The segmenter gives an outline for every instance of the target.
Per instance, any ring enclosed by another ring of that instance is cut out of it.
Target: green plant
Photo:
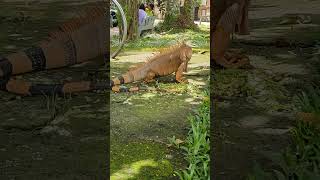
[[[72,98],[71,94],[70,93],[68,97],[66,94],[63,97],[64,103],[61,105],[58,104],[58,99],[59,99],[58,95],[53,93],[52,95],[48,95],[44,94],[46,101],[46,108],[47,110],[50,114],[50,120],[52,120],[56,118],[58,114],[63,114],[69,109],[68,104],[68,103]]]
[[[298,108],[303,112],[311,113],[320,114],[320,88],[318,87],[308,86],[308,88],[304,91],[303,91],[298,95],[298,99],[299,103]]]
[[[291,132],[292,144],[283,151],[281,155],[271,157],[277,166],[278,164],[278,169],[273,169],[272,172],[268,172],[264,171],[258,166],[253,169],[253,173],[248,176],[247,180],[256,180],[264,178],[270,179],[283,180],[287,179],[292,180],[313,180],[320,179],[320,130],[316,125],[311,123],[298,120],[295,125]],[[297,107],[303,112],[315,114],[320,114],[320,89],[315,86],[308,86],[305,91],[302,91],[298,96],[298,102]]]
[[[44,93],[44,95],[46,99],[46,107],[48,111],[50,114],[50,118],[51,120],[54,119],[57,115],[58,110],[58,106],[57,102],[58,100],[58,96],[55,94],[49,95],[45,95]]]
[[[295,128],[292,131],[292,136],[293,144],[287,148],[279,155],[273,155],[271,158],[275,163],[278,167],[278,169],[274,169],[270,172],[264,171],[259,165],[255,165],[252,173],[248,175],[247,180],[261,180],[266,179],[287,180],[285,179],[294,180],[315,180],[320,179],[320,138],[319,129],[311,124],[301,121],[297,121]]]
[[[202,104],[199,108],[195,116],[189,116],[188,119],[191,124],[191,128],[189,131],[188,136],[184,145],[178,147],[183,150],[184,150],[185,154],[185,159],[188,161],[189,165],[187,169],[180,171],[176,171],[176,175],[177,174],[181,180],[206,180],[210,179],[210,167],[209,169],[210,158],[210,102],[209,98],[205,98],[204,102]],[[208,95],[207,91],[204,95]]]

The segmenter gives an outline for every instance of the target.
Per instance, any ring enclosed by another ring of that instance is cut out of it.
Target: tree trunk
[[[128,7],[128,17],[130,17],[130,21],[128,21],[128,38],[129,40],[133,40],[137,38],[138,28],[138,9],[139,1],[135,0],[128,0],[129,2],[127,3]]]
[[[120,1],[122,8],[123,8],[126,15],[127,22],[128,26],[128,34],[127,39],[129,40],[133,40],[137,38],[138,30],[138,13],[139,1],[137,0],[122,0]]]

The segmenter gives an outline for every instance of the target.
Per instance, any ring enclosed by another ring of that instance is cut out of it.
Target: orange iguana
[[[183,42],[183,43],[174,46],[162,51],[162,52],[148,60],[146,63],[141,64],[138,66],[129,70],[128,72],[110,81],[110,85],[113,91],[120,92],[127,91],[125,92],[132,91],[136,91],[140,88],[136,87],[130,89],[124,88],[119,87],[118,85],[129,83],[137,81],[144,80],[148,82],[153,80],[156,76],[165,76],[170,74],[175,73],[176,81],[181,82],[187,82],[183,76],[183,72],[187,72],[187,67],[188,63],[192,56],[192,48]]]
[[[230,39],[230,35],[235,31],[243,35],[248,33],[248,12],[249,0],[213,0],[213,24],[211,38],[212,42],[212,46],[213,63],[217,63],[215,64],[227,68],[239,68],[244,66],[249,65],[249,58],[245,56],[238,53],[227,52],[227,47],[228,49]]]
[[[69,93],[94,90],[99,89],[109,89],[109,83],[101,83],[88,81],[72,82],[61,84],[50,85],[44,84],[34,84],[21,80],[17,80],[12,77],[15,75],[35,71],[45,70],[73,65],[77,63],[81,63],[107,53],[108,52],[107,45],[108,41],[107,36],[107,25],[106,10],[101,7],[96,7],[86,11],[85,15],[82,17],[75,18],[64,24],[56,31],[49,34],[49,38],[38,45],[16,53],[10,54],[8,56],[0,58],[0,86],[2,90],[22,95],[30,95],[56,93]]]

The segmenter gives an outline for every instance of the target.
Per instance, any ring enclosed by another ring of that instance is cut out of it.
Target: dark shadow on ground
[[[213,171],[215,179],[224,179],[228,180],[243,179],[251,172],[256,160],[265,170],[273,168],[277,165],[270,159],[270,155],[279,153],[290,144],[290,135],[289,131],[295,122],[295,114],[297,110],[295,106],[296,94],[307,85],[313,82],[319,82],[319,76],[317,71],[319,59],[317,53],[319,49],[319,24],[320,16],[310,6],[312,13],[306,12],[307,7],[305,3],[302,9],[296,9],[298,1],[295,1],[284,10],[291,13],[282,13],[281,8],[285,7],[284,1],[277,1],[271,0],[265,1],[259,0],[254,2],[250,11],[250,36],[236,36],[232,44],[232,48],[242,48],[249,57],[254,68],[250,70],[230,71],[231,70],[219,71],[213,75],[220,80],[213,84],[219,91],[213,92],[216,96],[214,114],[215,118],[212,124],[216,125],[212,134],[214,145],[214,165]],[[300,24],[278,25],[289,14],[293,14],[294,10],[298,10],[297,15],[311,16],[312,24]],[[283,42],[278,43],[279,39]]]
[[[1,101],[0,110],[0,142],[0,179],[105,179],[108,166],[107,137],[109,110],[107,106],[108,94],[104,93],[84,93],[63,97],[42,96],[24,97],[1,91],[0,96]],[[66,2],[44,2],[32,2],[29,6],[25,6],[25,1],[18,2],[0,2],[1,9],[0,16],[0,49],[2,56],[28,47],[44,39],[50,30],[54,30],[58,25],[71,17],[78,16],[75,14],[94,3],[72,1]],[[103,66],[102,57],[97,57],[93,63],[78,65],[72,67],[21,75],[14,77],[36,83],[60,83],[64,81],[75,81],[80,80],[103,79],[107,78],[106,70]]]

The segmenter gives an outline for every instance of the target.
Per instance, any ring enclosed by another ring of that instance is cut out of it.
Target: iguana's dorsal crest
[[[168,54],[176,51],[181,49],[182,48],[187,46],[188,45],[184,42],[178,42],[178,43],[167,48],[163,48],[158,50],[159,53],[156,55],[155,56],[164,54],[168,53]]]

